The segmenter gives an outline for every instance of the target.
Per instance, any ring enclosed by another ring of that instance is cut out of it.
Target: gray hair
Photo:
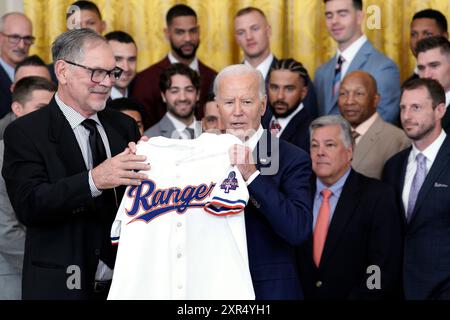
[[[326,115],[328,116],[323,116],[316,119],[311,123],[309,128],[310,138],[310,142],[312,142],[313,131],[318,128],[323,127],[329,126],[336,125],[340,126],[341,130],[340,131],[341,138],[346,148],[352,147],[354,146],[354,142],[352,134],[351,125],[346,119],[339,115]]]
[[[222,78],[226,76],[233,75],[244,75],[253,74],[257,78],[259,86],[259,98],[262,99],[266,94],[266,86],[265,81],[260,71],[250,66],[243,64],[238,64],[232,65],[226,67],[219,72],[214,81],[214,88],[213,86],[214,95],[217,96],[219,89],[219,84]]]
[[[4,26],[8,17],[11,16],[15,15],[24,17],[25,18],[32,24],[30,19],[24,14],[20,12],[10,12],[5,14],[0,17],[0,32],[3,32],[4,30]]]
[[[106,39],[92,30],[88,29],[74,29],[63,33],[57,37],[52,46],[52,50],[53,62],[56,62],[58,60],[69,60],[73,62],[78,62],[83,59],[84,51],[84,47],[86,43],[99,41],[107,43]]]

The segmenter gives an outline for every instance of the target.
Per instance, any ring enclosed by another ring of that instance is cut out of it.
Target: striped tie
[[[337,60],[337,63],[335,69],[335,74],[333,82],[333,96],[337,96],[337,95],[339,91],[340,84],[342,71],[342,66],[345,61],[345,59],[340,55]]]

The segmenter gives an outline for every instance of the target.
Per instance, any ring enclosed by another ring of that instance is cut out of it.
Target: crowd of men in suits
[[[144,157],[136,155],[136,142],[158,136],[179,139],[194,139],[204,132],[233,134],[247,143],[234,151],[244,156],[235,164],[247,184],[251,200],[245,210],[249,263],[256,299],[450,299],[450,141],[446,134],[450,128],[450,47],[446,17],[430,8],[416,13],[411,22],[411,50],[418,62],[414,72],[402,85],[397,65],[372,45],[361,29],[364,17],[362,0],[324,0],[326,27],[337,46],[337,53],[315,71],[314,81],[301,62],[288,58],[275,57],[270,48],[271,27],[263,11],[254,7],[242,8],[234,16],[234,36],[244,55],[244,60],[217,73],[196,57],[201,32],[195,11],[187,5],[175,5],[167,13],[164,34],[172,46],[164,59],[137,73],[138,48],[133,38],[124,31],[114,31],[102,36],[106,25],[97,6],[89,1],[76,1],[79,27],[61,34],[52,45],[53,63],[47,66],[38,56],[27,56],[34,39],[31,21],[22,13],[9,13],[0,18],[0,137],[0,169],[0,299],[106,299],[113,274],[115,251],[109,240],[109,231],[126,185],[139,185],[147,177],[138,170],[149,170]],[[67,266],[78,265],[82,269],[81,288],[74,290],[67,288]],[[261,145],[266,143],[279,165],[277,173],[265,174],[266,160]],[[65,19],[75,19],[71,11]]]

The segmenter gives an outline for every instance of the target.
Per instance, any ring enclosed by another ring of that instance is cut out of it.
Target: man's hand
[[[146,160],[146,156],[141,155],[139,156],[132,152],[130,145],[123,152],[113,157],[106,160],[92,170],[92,177],[96,187],[100,190],[109,189],[122,185],[140,185],[142,180],[148,179],[147,175],[135,172],[134,170],[144,170],[146,171],[150,169],[150,165],[142,162]]]
[[[236,166],[240,172],[244,180],[247,181],[253,173],[257,171],[252,155],[252,152],[250,148],[242,145],[234,144],[229,150],[229,155],[231,164]]]
[[[134,142],[129,142],[128,147],[130,150],[132,154],[136,154],[137,149],[136,148],[137,144]],[[138,142],[139,143],[141,141],[145,142],[149,140],[150,138],[144,135],[145,136],[142,136]]]

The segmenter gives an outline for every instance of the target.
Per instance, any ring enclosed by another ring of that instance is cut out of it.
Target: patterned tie
[[[281,130],[281,126],[277,120],[275,118],[273,121],[272,119],[270,126],[270,130],[271,134],[277,136],[278,134]]]
[[[408,205],[406,217],[408,223],[410,222],[411,216],[414,209],[418,194],[425,179],[427,174],[426,159],[427,159],[423,154],[419,153],[416,157],[417,167],[416,172],[413,179],[409,195],[408,201]]]
[[[319,266],[323,250],[327,235],[329,225],[330,215],[330,208],[329,199],[332,194],[332,191],[328,189],[321,190],[321,193],[323,198],[322,203],[319,209],[318,215],[313,235],[313,258],[314,262],[317,267]]]
[[[91,119],[86,119],[81,123],[89,132],[89,144],[91,149],[92,157],[92,168],[94,168],[104,161],[107,157],[106,154],[106,150],[95,121]]]
[[[338,94],[340,85],[341,77],[342,66],[345,61],[345,59],[340,55],[337,60],[337,63],[335,69],[335,74],[333,82],[333,96],[335,96]]]

